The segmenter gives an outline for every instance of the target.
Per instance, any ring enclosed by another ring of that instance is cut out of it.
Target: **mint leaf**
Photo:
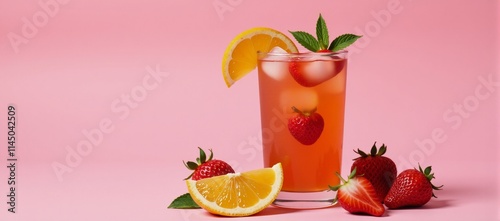
[[[318,51],[320,47],[319,44],[318,40],[317,40],[310,34],[306,32],[300,31],[290,31],[290,32],[299,43],[307,49],[314,52]]]
[[[328,49],[332,51],[338,51],[343,49],[354,43],[357,39],[361,38],[363,36],[359,36],[352,34],[343,34],[334,39],[330,45]]]
[[[196,204],[192,198],[189,193],[186,193],[182,195],[173,200],[171,204],[167,207],[169,208],[182,209],[195,209],[202,208]]]
[[[329,41],[329,36],[327,27],[325,22],[321,14],[320,15],[317,21],[316,28],[316,33],[320,48],[321,49],[325,49],[328,47]]]

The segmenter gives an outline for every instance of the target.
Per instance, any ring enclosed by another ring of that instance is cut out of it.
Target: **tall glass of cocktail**
[[[258,53],[258,72],[264,164],[269,167],[281,161],[284,172],[284,181],[281,193],[273,204],[278,206],[294,208],[315,208],[331,206],[336,193],[328,191],[329,187],[339,184],[339,178],[334,174],[341,171],[344,118],[345,95],[347,67],[347,51],[338,52],[282,53],[278,52]]]
[[[300,52],[291,39],[284,34],[271,28],[259,27],[246,30],[235,37],[226,49],[222,63],[223,76],[228,88],[257,67],[258,73],[264,167],[270,167],[277,163],[282,163],[284,181],[281,192],[273,204],[278,206],[294,208],[318,208],[332,206],[336,193],[329,191],[329,186],[336,186],[341,182],[336,174],[341,172],[347,68],[347,53],[345,49],[363,36],[348,33],[340,35],[330,41],[326,23],[320,13],[316,24],[315,35],[302,31],[290,31],[297,42],[310,52]]]

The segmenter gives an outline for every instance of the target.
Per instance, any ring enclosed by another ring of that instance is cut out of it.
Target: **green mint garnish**
[[[189,193],[186,193],[182,195],[173,200],[173,201],[168,207],[168,208],[181,209],[195,209],[202,208],[196,204],[192,198]]]
[[[310,34],[306,32],[300,31],[296,31],[294,32],[290,32],[299,43],[307,49],[311,51],[318,51],[320,47],[319,44],[319,42]]]
[[[326,24],[326,23],[321,15],[321,13],[317,21],[316,28],[316,33],[318,41],[320,46],[320,50],[323,49],[327,49],[329,42],[329,37],[328,30]]]
[[[328,50],[335,51],[341,50],[347,47],[352,44],[358,39],[362,37],[363,36],[360,36],[352,34],[344,34],[337,37],[337,38],[333,40],[328,49]]]
[[[341,35],[336,38],[329,44],[329,36],[327,26],[321,14],[320,14],[316,24],[316,37],[306,32],[302,31],[290,31],[299,44],[300,44],[310,51],[315,52],[322,50],[327,50],[335,52],[343,49],[351,45],[358,39],[362,37],[357,35],[351,34],[345,34]]]

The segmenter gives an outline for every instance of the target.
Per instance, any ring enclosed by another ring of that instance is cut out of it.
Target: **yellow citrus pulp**
[[[296,53],[298,51],[292,40],[282,33],[274,29],[263,27],[255,27],[242,32],[233,39],[228,46],[225,51],[222,62],[222,73],[227,86],[229,87],[237,81],[256,68],[257,64],[257,52],[268,52],[275,47],[279,47],[288,52],[289,53]]]
[[[190,195],[197,204],[209,212],[215,214],[227,216],[248,216],[259,212],[271,204],[276,198],[281,189],[283,181],[283,173],[281,164],[279,163],[271,167],[238,173],[234,173],[203,179],[196,181],[190,179],[186,180],[187,185]]]

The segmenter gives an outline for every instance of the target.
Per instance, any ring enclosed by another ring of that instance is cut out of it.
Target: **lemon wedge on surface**
[[[271,204],[276,198],[281,189],[283,181],[283,172],[281,164],[279,163],[270,168],[266,168],[237,173],[231,173],[224,175],[203,179],[195,181],[190,179],[186,181],[189,192],[194,201],[201,207],[211,213],[226,216],[248,216],[259,212]]]

